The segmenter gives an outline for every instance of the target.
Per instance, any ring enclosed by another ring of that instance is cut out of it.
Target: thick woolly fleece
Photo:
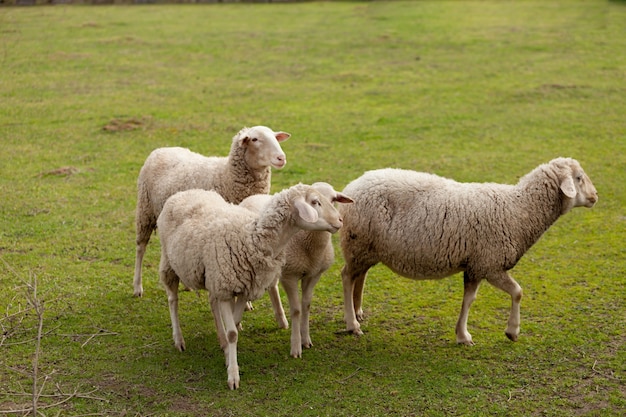
[[[156,226],[157,219],[167,199],[176,192],[192,189],[207,189],[216,190],[227,202],[238,203],[250,195],[269,192],[271,179],[271,166],[278,168],[284,167],[286,159],[279,143],[288,139],[290,134],[283,132],[275,132],[264,126],[257,126],[250,128],[244,128],[233,137],[230,152],[227,157],[208,157],[177,147],[157,149],[150,154],[140,171],[138,182],[138,192],[136,212],[136,256],[133,286],[135,296],[141,296],[143,292],[141,268],[147,245]]]
[[[491,183],[461,183],[431,174],[398,169],[383,169],[368,172],[348,185],[343,191],[354,199],[354,204],[340,206],[339,210],[344,218],[344,225],[340,232],[343,253],[356,271],[381,262],[400,275],[417,279],[442,278],[464,270],[479,276],[491,271],[505,271],[513,268],[522,256],[559,217],[575,206],[575,200],[564,195],[560,184],[575,172],[584,173],[577,161],[569,158],[559,158],[537,168],[522,178],[516,186]]]
[[[230,300],[236,296],[248,300],[258,299],[277,279],[284,261],[284,251],[276,251],[282,227],[290,213],[289,190],[276,194],[260,216],[242,207],[226,203],[220,195],[212,191],[191,190],[176,194],[168,200],[158,220],[162,249],[162,265],[169,265],[184,285],[191,289],[207,289],[215,300]],[[293,192],[299,192],[297,187]]]
[[[138,223],[142,228],[149,228],[143,234],[148,233],[148,237],[152,233],[156,220],[168,198],[177,192],[189,189],[197,189],[216,190],[226,201],[236,204],[252,194],[268,194],[271,184],[271,166],[251,167],[246,160],[246,147],[240,146],[240,136],[246,132],[242,130],[233,139],[229,155],[225,157],[208,157],[180,147],[160,148],[155,150],[150,154],[140,172],[138,179],[138,201],[136,214]]]

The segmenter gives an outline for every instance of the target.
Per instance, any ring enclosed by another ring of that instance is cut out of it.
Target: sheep
[[[247,301],[258,299],[276,280],[285,260],[284,249],[291,237],[299,230],[321,230],[334,233],[342,226],[342,219],[331,203],[310,185],[299,184],[274,195],[260,214],[227,202],[216,191],[190,190],[177,193],[167,200],[157,221],[161,240],[160,281],[164,285],[168,300],[174,343],[178,350],[185,351],[185,344],[178,318],[178,287],[179,281],[192,290],[205,289],[209,291],[209,298],[217,330],[218,338],[226,357],[229,389],[238,389],[240,381],[237,359],[238,328]]]
[[[486,183],[461,183],[431,174],[391,168],[369,171],[347,185],[343,191],[355,200],[355,204],[339,206],[345,222],[340,234],[340,242],[345,262],[341,272],[344,296],[344,318],[349,332],[362,336],[359,321],[363,320],[362,299],[367,270],[380,261],[398,275],[414,279],[440,279],[459,272],[464,272],[464,295],[460,314],[456,326],[456,343],[473,346],[472,336],[466,331],[470,306],[475,299],[480,282],[484,279],[511,296],[512,304],[505,334],[512,341],[516,341],[520,331],[520,304],[522,289],[508,273],[526,252],[559,217],[575,207],[592,207],[599,200],[596,189],[577,161],[570,158],[558,158],[539,166],[519,180],[517,185]]]
[[[289,302],[292,326],[291,337],[291,356],[295,358],[302,358],[302,347],[308,348],[312,346],[309,330],[309,319],[310,307],[314,288],[321,276],[334,263],[334,250],[331,239],[331,234],[326,231],[310,231],[300,230],[292,237],[285,249],[286,261],[282,268],[280,281],[286,292]],[[330,184],[323,182],[318,182],[311,185],[331,202],[352,203],[352,199],[344,194],[334,190]],[[259,194],[248,197],[238,205],[260,213],[263,208],[271,199],[270,195]],[[285,321],[284,312],[278,294],[278,282],[268,289],[277,321],[281,323],[281,314]],[[302,298],[299,300],[298,289],[298,281],[301,281]]]
[[[267,194],[270,190],[271,166],[281,170],[286,165],[286,156],[279,145],[292,135],[283,131],[275,132],[264,126],[256,126],[249,128],[243,128],[233,137],[230,152],[227,157],[206,157],[181,147],[158,148],[149,155],[140,171],[138,179],[138,192],[136,212],[136,257],[133,286],[135,296],[141,297],[143,293],[142,280],[142,265],[147,245],[156,226],[157,219],[167,199],[176,192],[197,188],[217,191],[226,201],[237,204],[250,195],[261,193]]]

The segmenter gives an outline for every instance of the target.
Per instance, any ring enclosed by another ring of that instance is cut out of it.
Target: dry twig
[[[64,393],[59,384],[55,384],[57,394],[44,394],[45,385],[52,379],[51,375],[55,372],[39,377],[40,362],[42,353],[41,348],[42,340],[44,336],[60,327],[44,332],[45,301],[40,297],[37,276],[33,274],[29,282],[25,282],[23,288],[28,307],[19,306],[17,313],[8,314],[8,309],[4,317],[0,319],[0,324],[4,335],[0,340],[0,345],[9,346],[31,342],[35,341],[35,351],[30,372],[4,365],[6,368],[32,378],[32,389],[28,392],[17,382],[21,389],[22,393],[8,393],[14,396],[31,396],[32,405],[28,407],[24,406],[20,408],[0,410],[0,415],[19,414],[36,416],[44,414],[40,410],[53,408],[66,403],[74,398],[81,398],[102,401],[109,401],[92,395],[96,389],[86,393],[80,393],[77,386],[72,393]],[[31,331],[36,328],[36,336],[26,341],[4,343],[6,339],[20,332]],[[24,330],[23,322],[26,315],[34,311],[36,318],[36,323],[34,327]],[[0,257],[7,269],[24,283],[24,281],[19,275],[4,259]],[[96,335],[116,334],[99,328],[100,333],[91,336],[83,346]],[[47,404],[39,404],[41,398],[56,399],[57,401]],[[10,323],[10,328],[3,326],[5,321]]]
[[[357,367],[357,369],[351,374],[337,381],[339,383],[343,384],[349,379],[358,374],[362,369],[361,367]]]
[[[593,365],[592,366],[592,371],[606,378],[612,379],[615,380],[620,380],[620,378],[616,377],[615,376],[611,374],[607,374],[601,371],[596,369],[596,366],[598,361],[596,360],[595,360]]]

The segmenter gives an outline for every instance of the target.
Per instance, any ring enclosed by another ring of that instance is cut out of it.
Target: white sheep
[[[190,190],[177,193],[168,199],[157,221],[162,246],[159,273],[167,294],[175,346],[182,352],[185,348],[178,317],[178,288],[179,280],[191,290],[208,289],[220,344],[225,353],[228,367],[228,386],[232,389],[238,388],[240,380],[237,359],[238,326],[247,301],[258,299],[277,279],[285,260],[284,248],[291,237],[299,230],[321,230],[334,233],[342,226],[342,219],[331,203],[311,186],[299,184],[272,196],[273,197],[259,215],[245,208],[228,203],[216,192],[203,190]]]
[[[302,356],[302,347],[308,348],[312,346],[309,329],[309,316],[314,287],[320,279],[322,274],[334,263],[334,251],[330,233],[326,231],[309,231],[301,230],[292,237],[285,249],[285,256],[286,260],[280,275],[280,281],[286,292],[290,308],[290,316],[292,324],[291,339],[291,356],[297,358]],[[334,190],[330,184],[323,182],[318,182],[311,185],[331,202],[346,203],[352,203],[352,199],[344,194]],[[239,205],[258,213],[262,211],[264,207],[271,199],[271,195],[259,194],[244,199]],[[268,289],[278,324],[281,324],[281,315],[286,322],[283,309],[278,294],[278,283]],[[302,296],[300,300],[298,292],[298,284],[300,280]]]
[[[592,207],[598,200],[597,191],[577,161],[569,158],[558,158],[538,167],[520,179],[517,185],[486,183],[462,183],[430,174],[398,169],[383,169],[368,172],[345,187],[344,192],[355,200],[355,204],[339,206],[345,222],[339,237],[345,262],[342,272],[344,299],[344,316],[348,331],[361,335],[359,320],[363,320],[362,299],[367,270],[380,261],[400,276],[416,279],[439,279],[464,271],[464,295],[460,315],[456,325],[456,342],[473,346],[472,336],[467,332],[467,321],[470,307],[475,298],[482,279],[511,295],[512,303],[506,334],[510,340],[517,341],[520,329],[520,304],[522,289],[508,273],[525,253],[559,217],[575,207]]]
[[[286,165],[286,158],[279,143],[288,139],[290,134],[282,131],[276,132],[265,126],[256,126],[249,128],[244,128],[233,137],[230,152],[227,157],[207,157],[181,147],[158,148],[149,155],[140,171],[138,179],[138,192],[136,212],[136,258],[133,284],[135,296],[142,296],[142,264],[147,245],[156,226],[157,219],[167,199],[177,192],[192,189],[216,190],[226,201],[237,204],[250,195],[270,192],[271,166],[280,169]]]

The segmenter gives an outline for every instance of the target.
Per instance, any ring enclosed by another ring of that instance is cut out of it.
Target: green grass
[[[38,406],[45,415],[396,416],[503,415],[530,416],[622,416],[626,405],[626,249],[626,123],[626,5],[619,1],[561,1],[545,2],[322,2],[291,4],[0,8],[0,326],[0,412],[29,406],[35,358],[42,395]],[[416,282],[398,277],[382,266],[372,269],[365,292],[364,337],[342,335],[341,254],[315,289],[311,328],[314,345],[300,360],[289,358],[289,332],[276,328],[267,297],[256,302],[254,312],[246,313],[239,345],[242,389],[230,393],[206,295],[181,294],[181,322],[188,350],[181,354],[173,347],[165,294],[158,284],[159,237],[150,243],[144,266],[144,299],[132,298],[136,177],[146,157],[155,147],[181,145],[205,154],[226,155],[232,136],[242,127],[260,124],[293,134],[283,146],[289,160],[285,169],[273,173],[273,192],[299,182],[328,181],[339,189],[368,169],[391,166],[433,172],[459,180],[515,183],[519,177],[556,156],[577,157],[595,184],[601,200],[592,210],[577,209],[560,219],[511,271],[524,289],[521,339],[513,344],[503,335],[511,300],[485,283],[472,309],[468,326],[477,345],[471,348],[455,345],[454,327],[462,299],[462,278]],[[37,316],[28,306],[28,282],[35,280],[44,311],[40,354],[36,358]],[[40,407],[66,399],[64,404],[46,409]]]

